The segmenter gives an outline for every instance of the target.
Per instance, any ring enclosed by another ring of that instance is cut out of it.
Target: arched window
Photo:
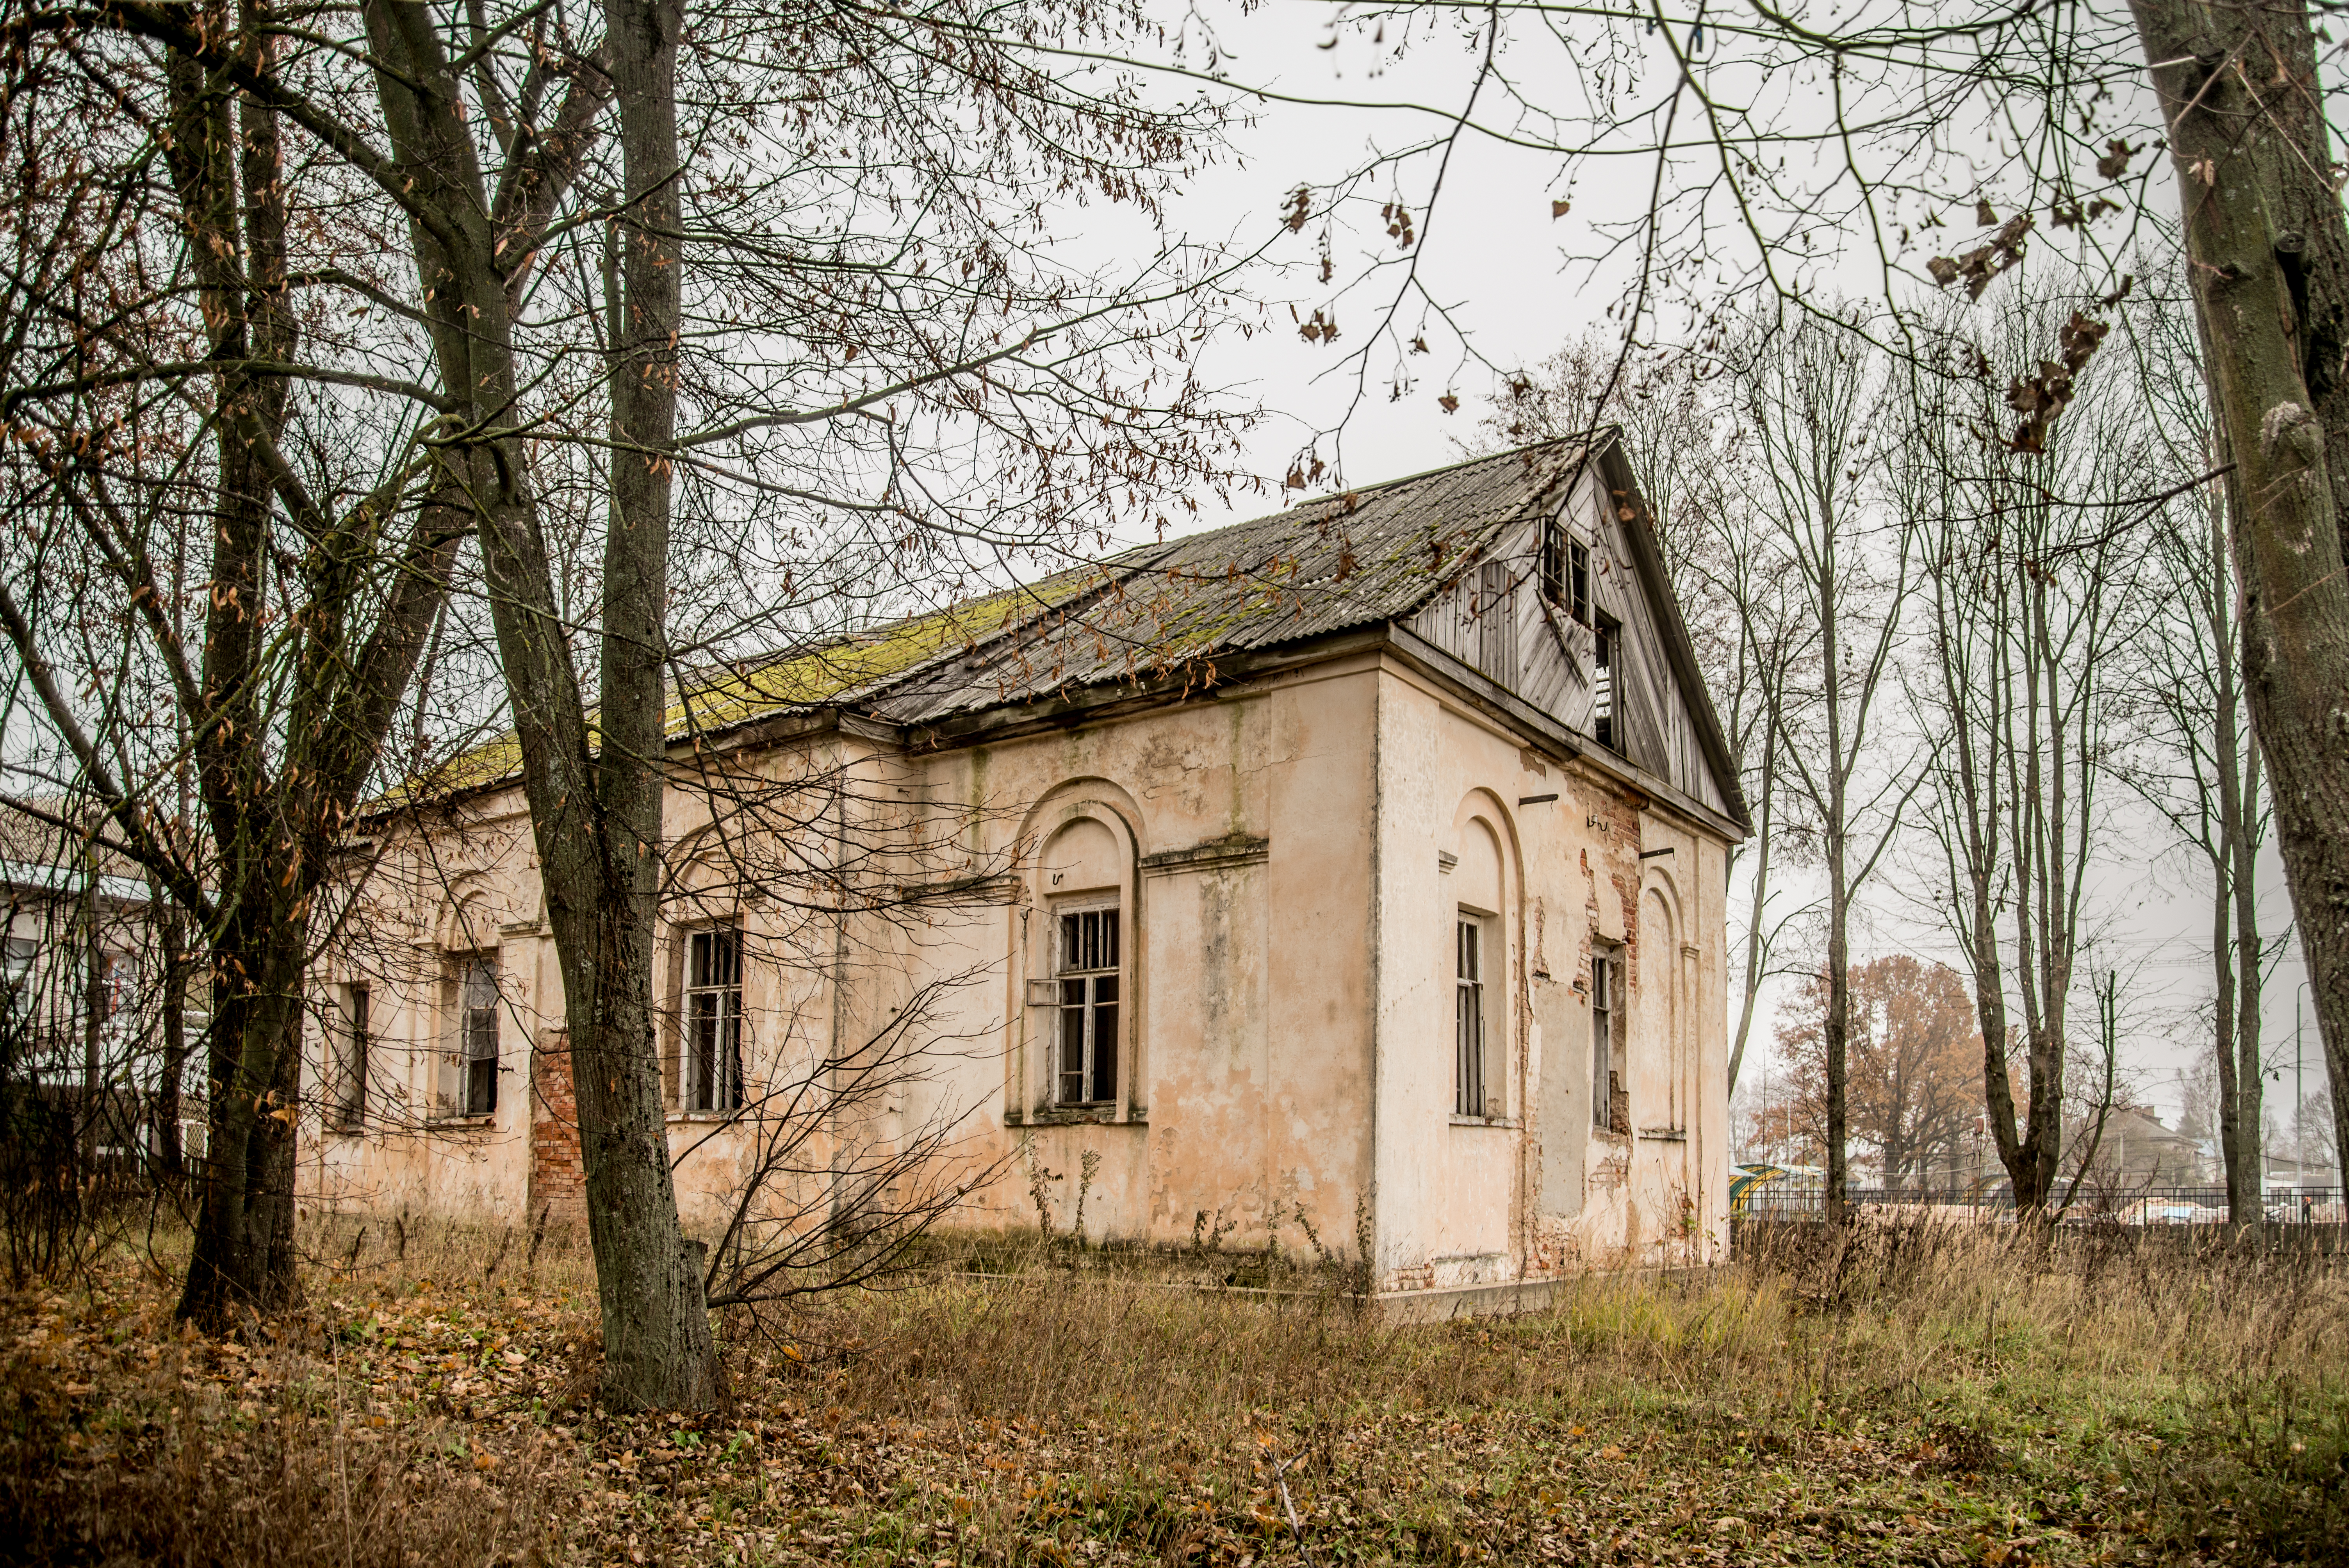
[[[1097,817],[1079,814],[1067,821],[1046,843],[1038,862],[1049,925],[1039,1011],[1048,1021],[1040,1031],[1049,1064],[1048,1100],[1060,1107],[1105,1109],[1118,1104],[1126,1050],[1132,923],[1126,900],[1131,881],[1129,857],[1123,837]]]
[[[1453,975],[1454,1116],[1493,1119],[1506,1117],[1506,1006],[1509,993],[1505,910],[1506,878],[1499,841],[1489,824],[1478,817],[1464,824],[1458,834],[1459,853],[1452,870],[1453,914],[1451,949]]]

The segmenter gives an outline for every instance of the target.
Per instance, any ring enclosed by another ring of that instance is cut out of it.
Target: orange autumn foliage
[[[1852,1141],[1876,1154],[1888,1185],[1920,1178],[1953,1157],[1982,1109],[1982,1048],[1974,1001],[1961,975],[1948,966],[1899,954],[1853,965],[1849,973],[1851,1013],[1847,1096]],[[1773,1113],[1785,1119],[1793,1140],[1818,1148],[1826,1127],[1825,1018],[1830,987],[1823,973],[1805,980],[1776,1030],[1778,1048],[1789,1066],[1790,1095]]]

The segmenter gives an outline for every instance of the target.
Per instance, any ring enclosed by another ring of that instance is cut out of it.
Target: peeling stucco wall
[[[907,815],[895,876],[937,890],[877,915],[814,920],[781,902],[742,896],[747,1068],[754,1079],[883,1030],[916,1005],[942,1047],[922,1076],[841,1136],[889,1140],[941,1123],[956,1128],[957,1170],[1001,1173],[966,1201],[963,1223],[1032,1227],[1038,1190],[1057,1232],[1074,1226],[1081,1183],[1089,1235],[1185,1245],[1202,1225],[1237,1246],[1350,1250],[1367,1222],[1382,1289],[1536,1279],[1593,1264],[1699,1260],[1726,1247],[1723,839],[1591,765],[1547,758],[1405,660],[1371,650],[1112,719],[920,754],[834,735],[815,742],[856,781],[868,840],[893,801]],[[383,1105],[407,1108],[354,1136],[307,1129],[302,1180],[310,1202],[354,1209],[440,1211],[521,1222],[532,1192],[533,1083],[527,1043],[561,1027],[561,998],[519,800],[512,790],[467,807],[464,820],[388,847],[368,901],[367,973]],[[1126,923],[1120,1073],[1113,1102],[1071,1109],[1051,1102],[1050,943],[1055,909],[1072,901],[1115,901]],[[481,1125],[422,1124],[446,1047],[442,969],[466,944],[497,954],[507,1026],[498,1110]],[[1634,1008],[1634,1134],[1594,1130],[1589,1102],[1589,955],[1594,939],[1624,944],[1635,998],[1668,986],[1669,1006]],[[1495,931],[1485,1117],[1454,1117],[1453,939],[1463,846],[1489,845],[1464,861]],[[671,1125],[688,1227],[712,1229],[749,1165],[750,1130],[682,1114]],[[707,804],[681,789],[669,797],[668,841],[683,848],[707,825]]]

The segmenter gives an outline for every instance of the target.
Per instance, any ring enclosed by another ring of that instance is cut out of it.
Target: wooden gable
[[[1611,748],[1715,810],[1738,818],[1733,784],[1725,789],[1708,750],[1704,737],[1712,717],[1707,696],[1683,680],[1695,676],[1692,660],[1672,655],[1680,620],[1651,542],[1632,532],[1647,526],[1623,475],[1606,472],[1618,462],[1588,467],[1553,514],[1588,550],[1588,619],[1579,619],[1543,593],[1542,542],[1549,517],[1531,516],[1500,531],[1482,555],[1403,624],[1578,734],[1595,736],[1597,624],[1611,624],[1614,630]]]

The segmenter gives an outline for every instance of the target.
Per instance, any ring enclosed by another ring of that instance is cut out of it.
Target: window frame
[[[12,934],[5,934],[4,946],[0,946],[0,988],[11,1003],[28,996],[33,988],[34,974],[39,959],[41,945],[37,938]]]
[[[369,1014],[372,991],[367,984],[349,983],[343,985],[330,1032],[328,1045],[334,1098],[328,1109],[328,1124],[334,1130],[353,1131],[364,1126],[371,1037]]]
[[[1127,974],[1132,938],[1122,890],[1073,897],[1052,904],[1050,984],[1053,989],[1049,1103],[1056,1109],[1098,1110],[1118,1106],[1125,1059],[1126,1020],[1131,1006]],[[1106,922],[1096,921],[1093,951],[1078,953],[1079,965],[1071,966],[1070,950],[1072,933],[1081,947],[1083,918],[1105,916]],[[1110,962],[1099,963],[1105,931]],[[1076,1068],[1071,1068],[1070,1046],[1076,1045]],[[1082,1098],[1069,1097],[1072,1078]],[[1071,1023],[1077,1025],[1076,1040],[1070,1038]]]
[[[1489,1043],[1494,1033],[1488,975],[1491,938],[1497,923],[1490,916],[1464,904],[1455,910],[1454,942],[1454,1117],[1490,1120],[1495,1114],[1492,1107]]]
[[[681,934],[678,1021],[677,1109],[685,1115],[732,1115],[741,1110],[746,1098],[742,1056],[744,932],[738,917],[690,927]],[[722,939],[730,937],[730,975],[713,979],[697,966],[705,946],[715,955]],[[706,1059],[697,1039],[705,1018],[712,1026]],[[706,1016],[699,1006],[705,999],[711,1005]]]
[[[498,952],[493,948],[450,954],[449,977],[450,1091],[446,1097],[445,1119],[473,1120],[495,1117],[499,1099],[498,1084],[502,1052],[501,1013],[502,966]],[[486,997],[472,985],[477,975],[486,979]]]
[[[1590,592],[1590,546],[1562,517],[1554,517],[1547,521],[1543,533],[1540,567],[1541,589],[1545,600],[1563,609],[1574,622],[1587,625],[1593,622]]]
[[[1629,1132],[1628,1097],[1629,1078],[1620,1046],[1627,989],[1621,983],[1623,949],[1615,944],[1594,941],[1591,952],[1591,1066],[1592,1126],[1599,1130],[1623,1135]]]

